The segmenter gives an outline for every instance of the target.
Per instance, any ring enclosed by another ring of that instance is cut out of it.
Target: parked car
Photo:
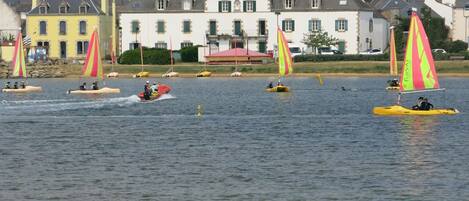
[[[322,48],[318,48],[318,50],[319,54],[324,55],[329,55],[342,54],[344,53],[338,50],[332,49],[329,47],[320,47]]]
[[[434,53],[445,54],[448,53],[443,49],[432,49],[433,54]]]
[[[302,55],[303,54],[301,50],[301,48],[297,47],[289,47],[290,51],[292,57],[294,57],[298,55]]]
[[[364,52],[361,52],[358,54],[363,55],[378,55],[383,54],[382,50],[380,49],[368,49],[368,50]]]

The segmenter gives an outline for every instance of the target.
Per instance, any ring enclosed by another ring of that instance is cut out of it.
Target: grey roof
[[[90,6],[87,15],[99,15],[103,13],[100,9],[100,1],[98,0],[38,0],[37,7],[32,9],[28,14],[29,15],[39,15],[39,8],[41,6],[47,5],[49,8],[47,15],[55,15],[60,14],[59,9],[60,5],[64,4],[68,4],[69,5],[69,9],[67,13],[71,13],[75,14],[79,13],[79,8],[82,3],[86,3]]]
[[[165,13],[184,12],[188,13],[193,12],[204,12],[205,8],[205,0],[190,0],[192,4],[191,10],[183,10],[183,2],[186,0],[167,0],[167,5],[166,9],[162,10],[156,10],[155,0],[133,0],[129,2],[122,2],[124,4],[118,5],[117,12],[124,13],[142,13],[146,12],[159,13]]]
[[[355,11],[364,10],[371,11],[372,9],[369,5],[360,0],[347,0],[347,4],[345,5],[340,5],[339,2],[341,0],[321,0],[320,8],[319,9],[315,9],[311,8],[311,1],[307,0],[294,0],[293,7],[292,9],[285,9],[284,6],[284,0],[271,0],[272,2],[272,10],[277,11],[317,11],[315,10],[322,11],[326,10],[329,11]]]
[[[457,8],[464,8],[466,4],[469,4],[469,0],[456,0],[454,7]]]
[[[425,4],[425,0],[374,0],[371,4],[373,8],[379,11],[394,10],[399,10],[401,18],[402,17],[407,17],[408,15],[408,11],[412,9],[412,8],[416,8],[420,11],[422,8],[426,6]],[[442,17],[432,10],[431,15],[435,17]]]
[[[29,12],[31,9],[31,0],[0,0],[0,1],[4,1],[6,4],[12,8],[17,12]]]

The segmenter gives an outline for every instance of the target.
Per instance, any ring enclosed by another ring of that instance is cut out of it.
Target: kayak
[[[103,88],[96,90],[78,90],[80,89],[74,90],[69,90],[68,93],[71,94],[107,94],[120,93],[120,89],[118,88],[113,88],[103,87]]]
[[[289,92],[289,88],[285,86],[278,86],[271,88],[267,88],[266,91],[269,92]]]
[[[42,87],[38,86],[25,86],[25,88],[13,89],[2,89],[2,92],[9,93],[27,93],[36,92],[40,92],[42,91]]]
[[[456,109],[452,108],[443,108],[427,110],[414,110],[403,107],[398,105],[394,105],[394,106],[381,107],[377,107],[373,108],[373,114],[378,115],[430,115],[454,115],[459,113],[460,112]]]
[[[140,72],[134,75],[133,76],[134,78],[149,77],[150,73],[148,72]]]
[[[394,87],[390,86],[385,88],[387,89],[385,90],[398,90],[401,88],[398,86]]]
[[[163,85],[161,83],[158,87],[158,92],[156,93],[152,93],[152,94],[148,100],[144,98],[144,92],[140,92],[138,95],[138,98],[139,96],[141,102],[145,102],[152,101],[159,99],[162,95],[169,93],[171,91],[171,87],[167,85]]]
[[[201,72],[197,74],[196,73],[196,77],[210,77],[212,73],[208,71],[205,71]]]

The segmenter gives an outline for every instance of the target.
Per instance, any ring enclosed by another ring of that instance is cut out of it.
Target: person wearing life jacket
[[[270,82],[267,87],[268,88],[273,88],[273,82]]]
[[[390,87],[399,87],[399,83],[398,79],[393,79],[388,81]]]
[[[25,89],[26,88],[25,81],[21,81],[21,86],[20,84],[21,88]]]
[[[153,82],[153,85],[149,88],[151,88],[152,94],[153,95],[158,93],[158,86],[156,82]]]
[[[424,100],[424,98],[423,97],[419,97],[417,101],[417,104],[412,107],[413,110],[420,110],[421,108],[422,103]]]
[[[95,90],[99,90],[98,83],[97,81],[96,81],[92,83],[92,89]]]
[[[430,110],[434,108],[433,104],[430,103],[427,98],[424,98],[419,109],[422,110],[426,110],[426,111]]]
[[[4,87],[4,89],[10,89],[11,87],[10,81],[6,82],[6,83]]]
[[[13,86],[14,89],[18,89],[18,82],[15,82]]]
[[[86,90],[86,82],[83,83],[83,84],[79,86],[79,89],[82,90]]]
[[[144,99],[146,100],[150,100],[151,95],[151,91],[150,82],[148,81],[147,80],[144,86]]]

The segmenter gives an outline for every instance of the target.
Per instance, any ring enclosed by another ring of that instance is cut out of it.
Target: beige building
[[[461,40],[467,42],[469,42],[469,0],[457,0],[454,7],[453,14],[453,28],[451,33],[452,35],[452,39],[455,40]]]

